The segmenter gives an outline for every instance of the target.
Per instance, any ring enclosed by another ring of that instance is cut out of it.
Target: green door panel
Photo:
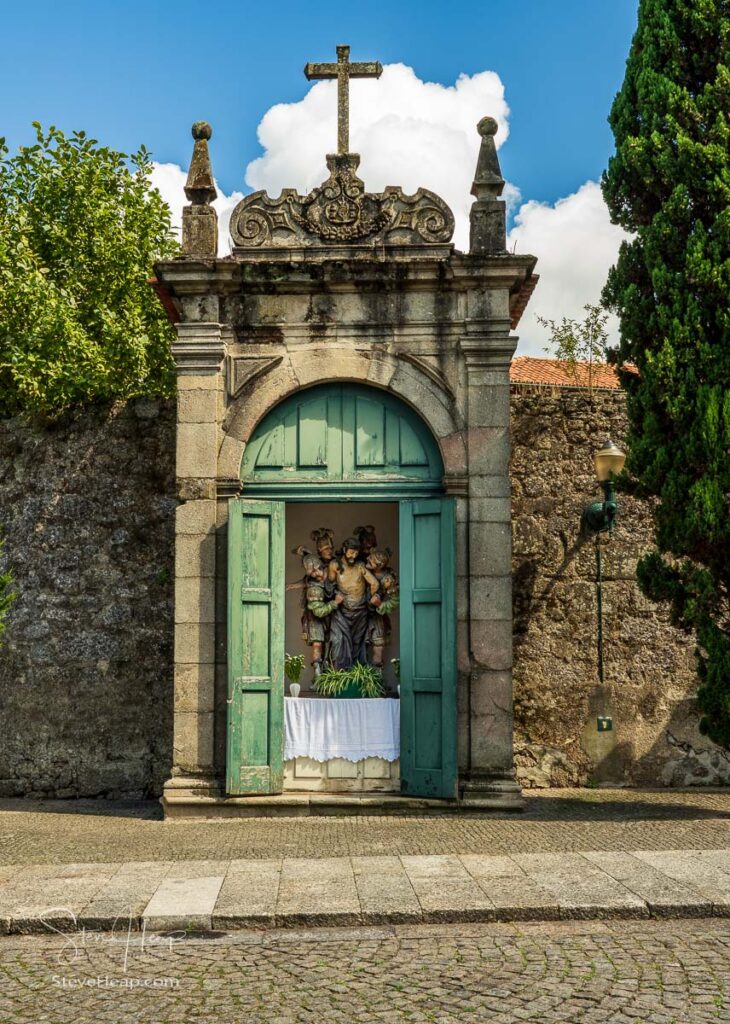
[[[455,797],[457,784],[456,731],[455,509],[453,498],[400,501],[401,652],[400,661],[401,704],[401,786],[403,794],[428,797]]]
[[[232,794],[264,794],[281,792],[283,782],[284,611],[284,505],[278,502],[232,499],[229,503],[228,543],[228,715],[227,738],[227,793]]]
[[[436,493],[442,487],[443,465],[438,447],[431,433],[416,413],[394,396],[375,388],[354,384],[331,384],[300,391],[272,410],[257,427],[246,447],[241,472],[246,494],[276,497],[299,489],[303,496],[325,495],[346,496],[342,484],[350,485],[347,497],[358,497],[358,488],[370,498],[378,496],[381,490],[400,487],[403,495]]]

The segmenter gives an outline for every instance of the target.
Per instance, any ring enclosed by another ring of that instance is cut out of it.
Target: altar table
[[[285,734],[284,761],[303,756],[321,762],[342,758],[354,762],[373,757],[395,762],[400,757],[400,700],[391,698],[348,699],[285,697]]]

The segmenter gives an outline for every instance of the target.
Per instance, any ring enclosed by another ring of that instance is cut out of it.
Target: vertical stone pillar
[[[468,493],[467,511],[470,669],[468,702],[469,764],[461,779],[461,795],[464,803],[520,809],[522,805],[521,790],[514,777],[513,757],[511,518],[509,469],[510,453],[509,422],[509,364],[517,340],[510,336],[509,291],[505,288],[484,292],[470,292],[467,298],[468,316],[462,345],[467,369],[467,425]]]
[[[214,766],[214,710],[216,527],[216,481],[223,379],[220,367],[225,352],[219,323],[191,322],[177,325],[178,338],[172,347],[178,374],[176,461],[177,491],[180,502],[176,517],[173,777],[165,785],[163,802],[167,804],[186,797],[217,794]]]

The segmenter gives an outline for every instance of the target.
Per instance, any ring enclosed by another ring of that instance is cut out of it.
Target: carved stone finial
[[[210,140],[212,133],[212,129],[209,123],[204,121],[198,121],[193,123],[192,128],[192,136],[194,140]]]
[[[197,121],[192,126],[192,135],[195,142],[190,166],[185,188],[185,193],[191,204],[183,209],[182,251],[184,255],[200,257],[214,257],[217,252],[218,231],[216,211],[210,205],[217,196],[213,178],[208,145],[212,132],[211,125],[204,121]]]
[[[505,183],[501,173],[494,137],[498,129],[497,121],[493,117],[485,116],[478,122],[477,129],[481,137],[481,143],[474,180],[470,191],[476,200],[472,206],[470,214],[470,252],[504,252],[506,244],[506,204],[498,198],[502,193]]]
[[[494,139],[499,126],[494,118],[487,116],[478,121],[477,129],[482,139],[479,153],[474,181],[470,192],[478,199],[489,198],[497,198],[501,195],[505,183],[502,177]]]
[[[193,154],[185,187],[186,197],[195,205],[208,205],[218,196],[214,184],[208,146],[208,141],[213,133],[211,127],[207,122],[199,121],[192,125],[192,135],[195,140]]]

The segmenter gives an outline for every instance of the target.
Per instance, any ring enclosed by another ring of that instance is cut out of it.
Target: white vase
[[[289,687],[290,691],[290,695],[295,698],[299,697],[300,689],[300,683],[291,682]]]

